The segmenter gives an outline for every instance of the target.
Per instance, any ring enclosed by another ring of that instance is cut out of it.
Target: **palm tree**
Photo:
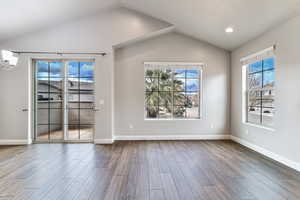
[[[175,79],[171,76],[177,75],[170,70],[147,70],[145,76],[146,74],[145,86],[146,84],[146,110],[148,118],[156,118],[160,112],[165,114],[172,113],[173,106],[172,108],[173,100],[176,105],[174,108],[174,115],[179,116],[184,116],[185,110],[187,103],[187,99],[183,91],[184,89],[184,82],[179,79]],[[179,91],[174,93],[173,91]]]

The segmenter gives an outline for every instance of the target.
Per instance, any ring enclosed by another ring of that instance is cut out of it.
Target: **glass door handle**
[[[28,110],[29,109],[26,108],[22,109],[22,112],[27,112]]]

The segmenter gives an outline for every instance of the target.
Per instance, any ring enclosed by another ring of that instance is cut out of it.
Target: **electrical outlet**
[[[247,129],[246,128],[245,134],[248,135],[249,134],[249,130]]]
[[[129,128],[132,129],[135,127],[131,124],[129,124]]]
[[[214,124],[212,123],[211,122],[210,128],[213,129],[214,128]]]

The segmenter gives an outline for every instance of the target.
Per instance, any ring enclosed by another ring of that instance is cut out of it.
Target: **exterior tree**
[[[184,117],[185,111],[187,107],[191,107],[192,103],[190,99],[186,97],[185,92],[185,86],[184,82],[180,79],[175,79],[176,73],[171,70],[146,70],[145,78],[146,94],[146,109],[147,117],[152,118],[157,118],[159,114],[161,116],[167,115],[172,113],[172,108],[174,116],[179,117]],[[173,107],[173,101],[174,103],[174,108]]]

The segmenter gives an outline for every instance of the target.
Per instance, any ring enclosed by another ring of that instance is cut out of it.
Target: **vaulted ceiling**
[[[49,27],[53,26],[56,24],[61,24],[67,21],[82,17],[86,15],[90,15],[110,7],[117,6],[118,0],[0,0],[0,41],[1,41],[17,36],[30,32]]]
[[[168,22],[175,25],[177,30],[191,36],[208,42],[224,49],[231,50],[256,37],[286,20],[300,13],[300,0],[199,0],[100,0],[28,0],[24,1],[16,0],[3,0],[0,4],[0,42],[14,36],[20,35],[70,20],[95,13],[110,7],[123,6],[146,14],[151,16]],[[234,29],[234,33],[230,34],[225,34],[224,29],[231,25]]]
[[[252,39],[278,24],[299,13],[300,9],[300,0],[122,0],[122,3],[126,6],[137,10],[169,22],[175,25],[177,29],[182,32],[213,44],[220,47],[231,50]],[[232,26],[236,31],[232,34],[225,34],[224,29],[229,26]]]

